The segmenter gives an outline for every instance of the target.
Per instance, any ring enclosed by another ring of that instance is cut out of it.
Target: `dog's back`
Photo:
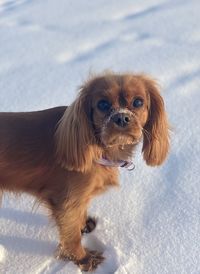
[[[57,107],[41,111],[14,113],[0,113],[0,188],[16,191],[16,181],[17,179],[21,189],[23,182],[27,182],[33,180],[35,174],[36,177],[42,175],[44,171],[48,169],[53,162],[54,156],[54,134],[58,123],[65,111],[66,107]],[[15,189],[11,189],[14,184]],[[15,181],[15,184],[11,183]]]

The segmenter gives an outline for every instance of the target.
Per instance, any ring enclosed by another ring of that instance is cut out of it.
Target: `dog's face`
[[[113,149],[112,155],[116,154],[116,148],[130,150],[130,154],[126,153],[127,157],[131,155],[134,146],[143,138],[143,146],[142,150],[144,159],[148,165],[160,165],[165,159],[167,155],[169,147],[169,139],[168,124],[163,100],[160,95],[159,90],[154,80],[147,76],[127,74],[122,75],[114,74],[105,74],[105,75],[93,78],[84,84],[81,89],[79,95],[72,105],[67,109],[63,117],[57,132],[57,151],[60,163],[67,168],[72,170],[85,171],[89,169],[94,161],[100,157],[105,149]]]
[[[92,103],[91,109],[92,109],[91,115],[95,133],[100,142],[107,147],[117,146],[121,146],[129,144],[135,144],[139,142],[143,133],[143,128],[147,121],[148,116],[149,100],[144,83],[144,82],[135,77],[127,75],[121,76],[114,75],[107,78],[100,78],[96,80],[90,94]]]

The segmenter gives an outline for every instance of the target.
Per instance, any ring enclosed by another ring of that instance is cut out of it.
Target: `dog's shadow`
[[[45,241],[40,239],[36,239],[26,238],[18,236],[14,236],[2,235],[0,237],[0,243],[5,246],[8,250],[12,250],[16,253],[21,253],[35,255],[52,256],[52,255],[56,248],[56,242]]]
[[[53,240],[42,239],[41,231],[45,230],[45,227],[49,226],[49,222],[48,218],[43,215],[39,213],[26,212],[18,210],[11,208],[0,208],[0,219],[4,219],[7,221],[13,222],[9,229],[13,229],[13,223],[17,223],[14,231],[16,235],[9,234],[7,229],[7,233],[0,233],[0,244],[6,247],[7,250],[12,252],[19,253],[30,254],[30,255],[50,257],[50,262],[46,265],[46,261],[44,267],[48,273],[54,273],[55,269],[66,269],[66,263],[54,259],[54,253],[56,249],[58,238],[57,240],[54,234]],[[96,236],[98,233],[98,229],[93,232],[82,237],[83,246],[91,250],[95,250],[102,253],[105,258],[104,262],[98,267],[95,273],[102,274],[106,272],[110,274],[115,272],[119,266],[117,260],[117,256],[116,252],[114,248],[111,244],[107,246]],[[25,226],[24,225],[28,227],[27,231],[21,236],[21,226]],[[55,228],[52,224],[52,229],[55,233]],[[28,231],[31,231],[30,237]],[[47,234],[51,234],[51,231]]]
[[[43,230],[49,223],[48,219],[43,215],[39,213],[26,212],[10,208],[0,208],[0,219],[5,219],[6,223],[8,221],[12,222],[11,226],[6,229],[7,233],[0,233],[0,243],[4,245],[7,249],[15,252],[16,253],[23,253],[30,254],[51,256],[56,248],[56,241],[45,240],[41,239],[37,239],[39,231]],[[30,229],[26,229],[24,236],[18,236],[21,234],[21,230],[24,225]],[[13,235],[7,232],[14,227],[17,235]],[[30,238],[28,230],[30,232]],[[52,227],[53,230],[53,224]]]
[[[0,208],[0,218],[6,219],[17,223],[22,223],[26,224],[30,226],[36,226],[40,227],[48,225],[49,222],[47,218],[43,215],[39,213],[27,212],[18,210],[11,208]]]

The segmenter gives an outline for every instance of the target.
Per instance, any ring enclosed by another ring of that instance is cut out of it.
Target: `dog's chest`
[[[94,169],[92,172],[91,181],[91,185],[93,185],[92,191],[93,195],[97,195],[100,194],[108,189],[109,187],[114,186],[118,186],[118,170],[117,168],[103,167],[99,166],[95,168]]]

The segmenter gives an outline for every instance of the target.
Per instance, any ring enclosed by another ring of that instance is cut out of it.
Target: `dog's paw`
[[[81,230],[82,235],[83,234],[92,232],[95,228],[96,227],[97,221],[95,218],[89,217],[88,217],[86,221],[85,227]]]
[[[95,251],[88,251],[86,256],[82,259],[76,262],[76,263],[82,271],[93,271],[97,268],[100,263],[102,263],[105,258],[102,255],[102,253]]]

